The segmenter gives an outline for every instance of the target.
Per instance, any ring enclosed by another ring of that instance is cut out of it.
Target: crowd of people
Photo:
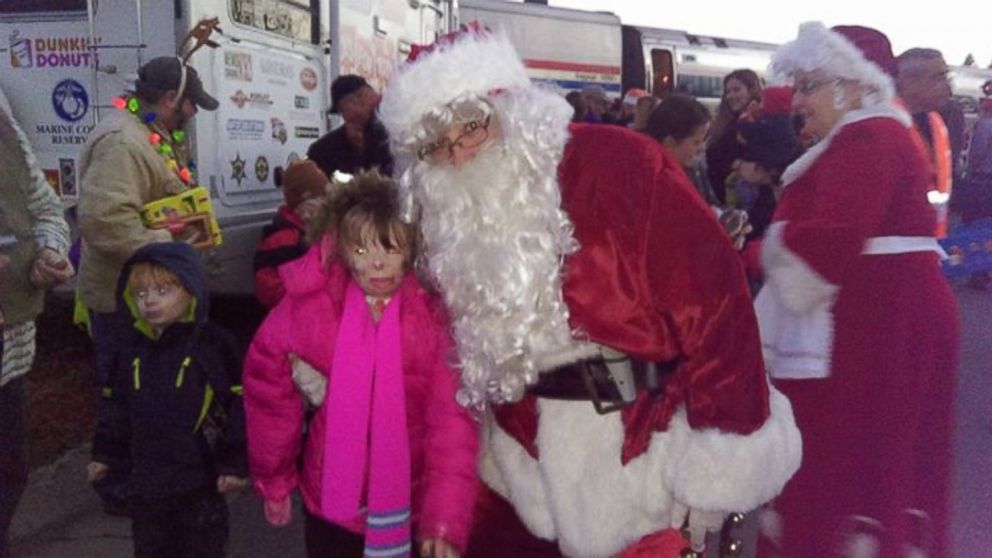
[[[79,300],[96,349],[99,418],[88,476],[110,511],[131,516],[136,557],[223,556],[229,530],[223,494],[251,484],[271,525],[284,526],[294,517],[291,495],[300,492],[307,556],[540,557],[671,557],[739,551],[743,541],[761,557],[948,555],[951,438],[959,330],[954,297],[938,266],[954,169],[950,134],[939,113],[949,96],[946,65],[937,50],[913,49],[896,58],[885,35],[871,28],[808,23],[772,57],[770,87],[750,68],[730,72],[715,114],[693,97],[632,89],[612,102],[597,85],[562,95],[534,85],[506,36],[472,25],[411,52],[380,96],[361,76],[341,75],[331,85],[332,107],[344,123],[320,139],[282,175],[285,203],[264,233],[255,258],[256,298],[269,312],[245,355],[208,318],[204,268],[183,225],[151,229],[139,217],[145,204],[182,192],[196,182],[181,131],[200,109],[218,108],[193,69],[174,57],[153,58],[140,69],[130,108],[93,131],[81,160]],[[0,96],[0,154],[4,159],[0,238],[14,237],[13,250],[0,246],[3,371],[0,395],[4,448],[0,502],[0,546],[23,484],[23,376],[33,360],[33,325],[44,289],[71,277],[67,227],[20,131]],[[992,103],[985,103],[962,177],[967,222],[986,217],[992,204]]]

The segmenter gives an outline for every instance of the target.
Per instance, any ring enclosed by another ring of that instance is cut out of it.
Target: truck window
[[[652,93],[656,96],[662,96],[674,90],[674,79],[673,58],[671,50],[659,49],[652,49],[651,53],[653,78],[652,79]]]
[[[85,14],[87,10],[87,0],[4,0],[0,5],[0,14],[20,14],[44,12],[53,13],[81,12]]]
[[[231,17],[233,21],[239,24],[292,39],[317,44],[317,40],[312,23],[315,19],[318,2],[305,0],[229,0],[228,4]]]

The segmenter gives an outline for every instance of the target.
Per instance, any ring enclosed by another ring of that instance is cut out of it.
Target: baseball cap
[[[219,105],[218,101],[204,91],[202,83],[195,69],[185,64],[177,57],[164,56],[152,59],[138,69],[138,84],[160,91],[178,90],[182,87],[182,94],[193,101],[198,107],[210,111],[217,109]]]
[[[331,103],[330,113],[337,113],[339,104],[343,98],[365,87],[369,87],[368,83],[363,77],[352,74],[348,74],[340,76],[333,81],[331,87],[332,105]]]
[[[637,88],[630,88],[626,93],[623,99],[623,104],[630,106],[636,106],[637,100],[643,97],[648,95],[647,91],[643,89]]]

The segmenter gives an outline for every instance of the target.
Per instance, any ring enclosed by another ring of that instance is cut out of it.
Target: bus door
[[[650,92],[657,97],[662,98],[673,92],[675,88],[674,49],[670,48],[652,48],[650,51],[651,69],[650,84]]]

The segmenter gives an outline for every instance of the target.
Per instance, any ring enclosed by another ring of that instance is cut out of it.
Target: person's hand
[[[106,477],[109,471],[109,466],[103,462],[92,461],[87,466],[87,480],[90,484],[101,480]]]
[[[231,475],[222,475],[218,477],[217,484],[217,491],[222,494],[235,491],[240,490],[247,486],[247,479]]]
[[[325,398],[327,389],[327,377],[306,362],[300,359],[294,354],[290,354],[289,357],[292,369],[292,379],[298,390],[310,405],[315,408],[319,407],[323,402]]]
[[[745,243],[746,237],[753,229],[746,211],[735,209],[726,209],[720,214],[719,219],[736,250],[741,250]]]
[[[425,539],[420,544],[420,554],[421,558],[460,558],[459,552],[450,544],[444,540],[439,538]]]
[[[75,271],[68,259],[49,248],[43,248],[39,253],[35,259],[30,274],[30,280],[35,287],[44,289],[64,282],[71,278]]]
[[[11,259],[7,256],[0,254],[0,270],[1,270],[9,264],[10,260]]]
[[[289,496],[286,496],[283,500],[277,501],[266,500],[264,503],[264,514],[267,521],[272,525],[278,527],[287,525],[290,521],[292,516],[291,503]]]
[[[193,224],[187,224],[176,231],[171,231],[175,241],[193,245],[205,242],[208,238],[205,231],[200,227]]]
[[[688,532],[692,549],[698,552],[704,551],[707,532],[720,532],[728,513],[720,511],[706,511],[694,508],[690,509],[676,501],[672,508],[671,525],[673,529],[680,529],[685,525]]]

